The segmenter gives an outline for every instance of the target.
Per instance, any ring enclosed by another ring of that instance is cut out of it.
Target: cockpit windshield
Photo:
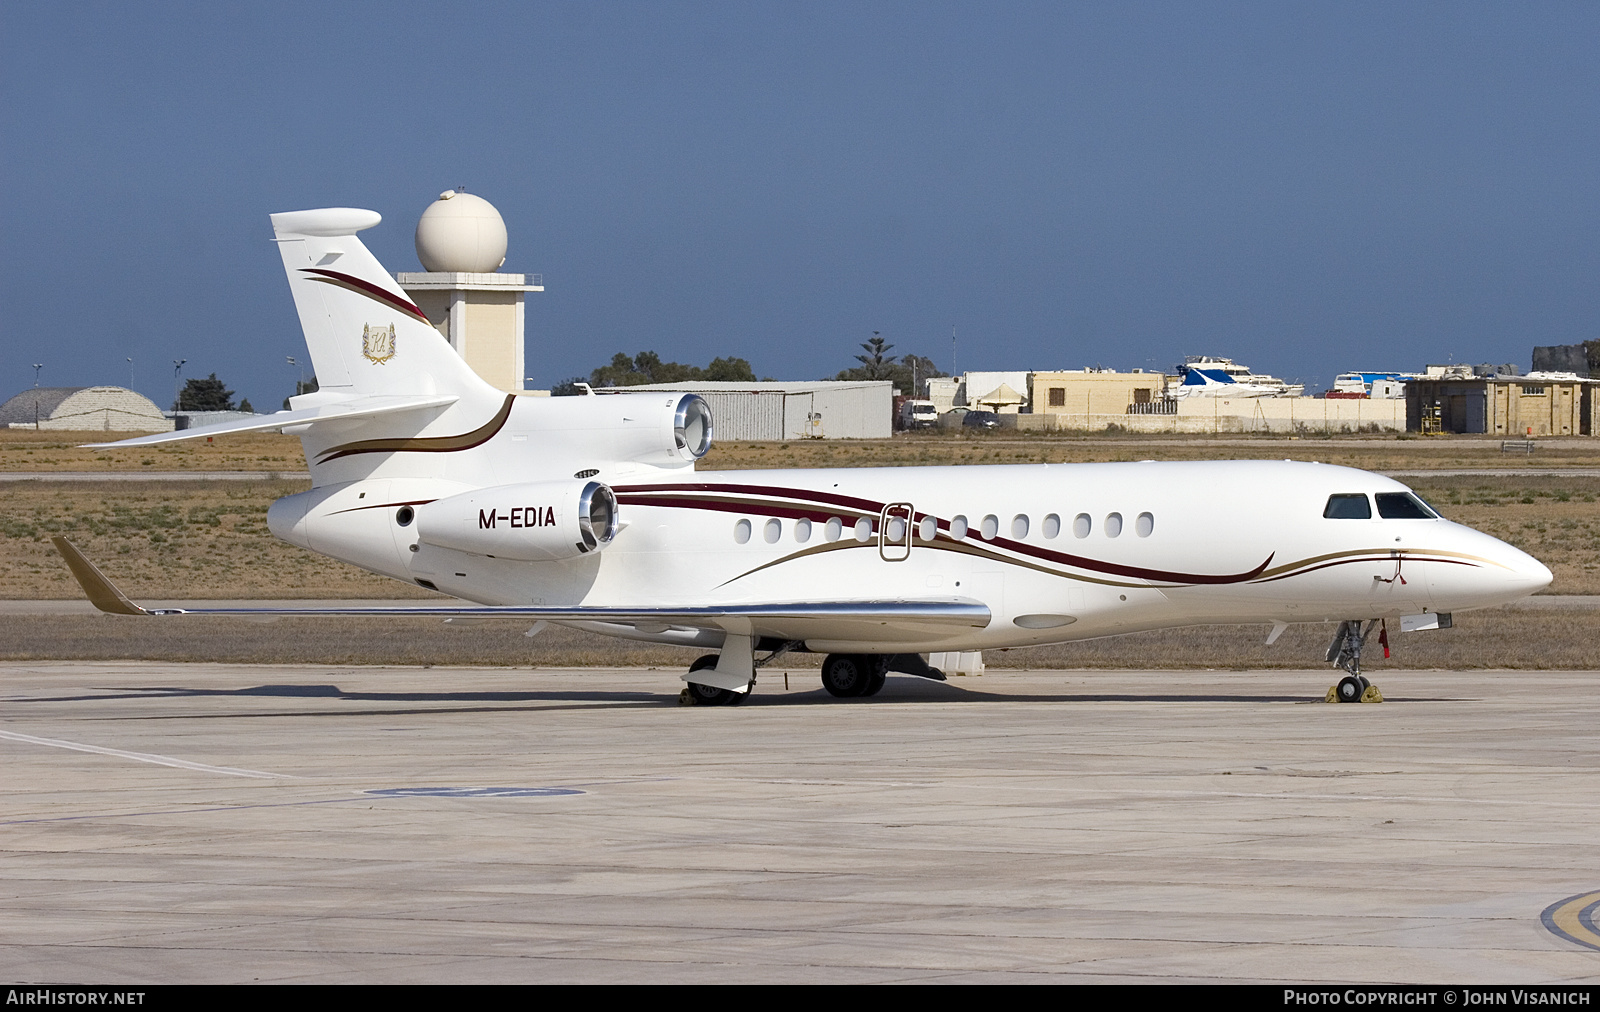
[[[1360,493],[1334,494],[1329,497],[1323,514],[1324,518],[1339,519],[1370,519],[1372,515],[1371,505],[1367,495]]]
[[[1438,519],[1439,515],[1413,493],[1406,492],[1379,493],[1375,496],[1380,517],[1386,519]]]

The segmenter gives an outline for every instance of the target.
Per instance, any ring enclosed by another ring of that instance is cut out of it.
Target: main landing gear
[[[832,696],[843,698],[874,696],[886,683],[887,671],[884,658],[876,655],[842,654],[831,654],[825,658],[821,671],[821,679],[824,689]]]
[[[842,698],[874,696],[883,688],[888,672],[893,671],[941,681],[946,680],[943,672],[931,667],[917,654],[866,655],[862,654],[832,654],[827,656],[822,665],[821,678],[824,689],[833,696]]]
[[[890,672],[903,673],[938,681],[947,680],[943,672],[930,666],[920,654],[830,654],[824,660],[821,673],[823,687],[831,695],[842,698],[874,696],[883,688]],[[792,641],[780,644],[761,660],[751,660],[748,683],[722,670],[723,655],[711,654],[700,657],[690,667],[685,687],[680,696],[680,705],[736,706],[746,699],[755,684],[754,671],[793,649],[803,648],[803,642]],[[696,672],[705,672],[698,680],[694,677]]]
[[[1327,652],[1326,660],[1347,673],[1327,692],[1326,701],[1344,703],[1383,702],[1382,693],[1361,674],[1361,657],[1365,642],[1379,624],[1378,620],[1348,620],[1341,623]]]

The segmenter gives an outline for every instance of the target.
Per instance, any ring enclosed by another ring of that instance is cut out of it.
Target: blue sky
[[[844,368],[872,330],[949,368],[955,327],[959,368],[1168,367],[1185,354],[1216,353],[1322,387],[1339,371],[1453,361],[1529,362],[1531,346],[1595,339],[1600,232],[1600,8],[1592,4],[865,3],[81,4],[9,2],[0,11],[0,165],[9,193],[0,210],[0,399],[32,383],[34,361],[46,386],[127,381],[131,355],[138,389],[170,404],[174,358],[189,376],[214,372],[261,408],[277,405],[297,377],[283,358],[305,354],[266,218],[273,211],[332,205],[373,207],[387,220],[364,237],[391,270],[415,270],[414,221],[440,190],[460,184],[499,206],[512,234],[506,270],[543,273],[549,289],[529,307],[528,373],[540,387],[589,370],[621,349],[701,364],[731,354],[778,378],[822,378]]]

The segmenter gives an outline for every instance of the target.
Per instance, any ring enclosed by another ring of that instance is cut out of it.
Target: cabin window
[[[782,527],[780,519],[773,518],[766,521],[764,528],[764,539],[768,544],[773,544],[777,543],[781,536]]]
[[[957,515],[951,520],[949,529],[951,537],[956,540],[962,540],[966,538],[969,528],[968,519],[963,515]]]
[[[1341,519],[1370,519],[1372,515],[1370,502],[1365,494],[1334,494],[1329,497],[1323,514],[1324,518]]]
[[[999,522],[997,516],[993,515],[986,515],[982,521],[981,528],[982,537],[986,540],[992,540],[998,536],[999,530]]]
[[[1016,539],[1022,539],[1026,537],[1028,533],[1030,525],[1029,517],[1025,515],[1018,515],[1013,518],[1012,525],[1012,537]]]
[[[1375,496],[1380,517],[1386,519],[1437,519],[1438,515],[1411,492],[1400,493],[1380,493]]]
[[[839,517],[832,517],[826,523],[824,529],[824,536],[828,542],[836,542],[841,539],[843,526]]]
[[[901,544],[906,540],[907,526],[904,518],[897,516],[893,516],[888,519],[886,527],[886,540],[892,543]]]
[[[854,526],[854,531],[855,537],[858,542],[865,543],[871,539],[873,526],[871,518],[863,517],[857,520]]]
[[[1120,513],[1115,512],[1107,515],[1104,525],[1105,535],[1110,538],[1114,538],[1119,537],[1122,531],[1123,523],[1123,519]]]
[[[749,542],[752,532],[752,526],[750,520],[746,519],[739,519],[734,526],[734,536],[736,543],[743,545]]]
[[[802,518],[797,521],[794,528],[794,536],[796,541],[800,543],[805,543],[809,541],[812,531],[812,525],[810,520]]]
[[[1088,537],[1092,529],[1092,520],[1088,514],[1079,514],[1074,518],[1073,527],[1074,536],[1081,539]]]
[[[1043,535],[1046,539],[1054,539],[1059,535],[1061,528],[1061,521],[1059,515],[1053,513],[1048,515],[1043,519],[1041,528]]]
[[[934,541],[937,535],[937,522],[936,518],[930,516],[924,518],[920,523],[918,533],[921,540],[926,541]]]
[[[1153,515],[1147,511],[1138,515],[1136,519],[1135,532],[1140,538],[1149,537],[1153,532],[1154,522]]]
[[[1052,407],[1061,407],[1065,405],[1065,389],[1061,387],[1052,387],[1048,389],[1048,404]]]

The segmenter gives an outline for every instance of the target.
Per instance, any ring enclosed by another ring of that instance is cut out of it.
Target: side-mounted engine
[[[565,559],[601,550],[614,539],[619,529],[617,502],[612,490],[601,482],[568,480],[496,486],[452,496],[415,507],[404,507],[396,519],[404,526],[415,523],[418,542],[482,556],[523,561],[544,561]],[[405,509],[413,509],[412,516],[405,516]]]

